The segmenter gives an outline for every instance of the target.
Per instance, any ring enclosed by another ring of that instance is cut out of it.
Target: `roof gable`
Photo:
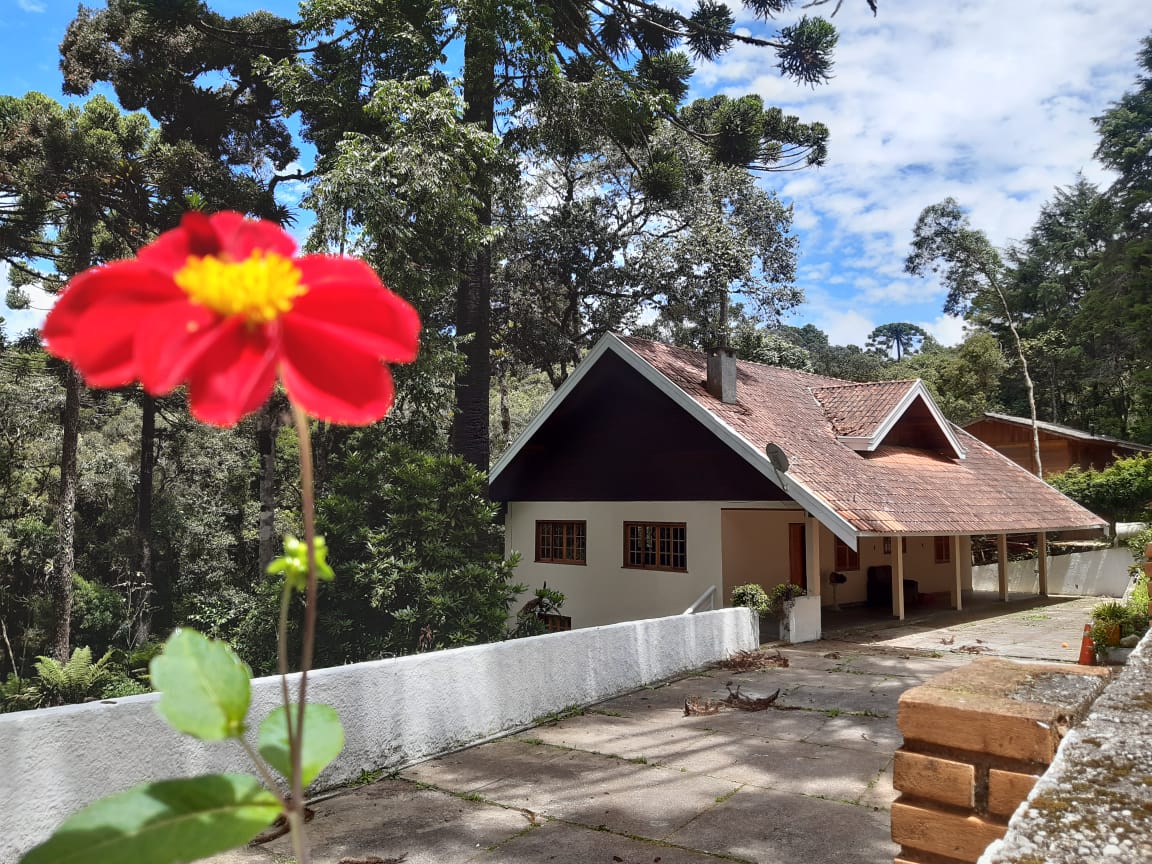
[[[812,389],[813,395],[822,407],[836,434],[837,441],[857,451],[872,452],[885,443],[947,452],[957,459],[965,459],[965,452],[949,423],[937,406],[921,379],[900,381],[841,384]]]

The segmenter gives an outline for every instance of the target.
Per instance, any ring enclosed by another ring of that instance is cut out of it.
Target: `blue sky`
[[[1091,159],[1096,140],[1092,119],[1134,84],[1139,40],[1152,31],[1147,0],[936,0],[881,0],[879,17],[872,18],[863,0],[846,0],[835,22],[841,33],[833,82],[813,90],[780,78],[764,50],[737,46],[719,61],[699,68],[690,96],[755,93],[807,121],[821,120],[831,129],[831,153],[826,167],[764,178],[763,182],[793,204],[800,245],[799,283],[808,297],[788,323],[816,323],[837,343],[862,343],[873,326],[892,321],[919,322],[947,344],[962,338],[961,323],[942,314],[943,290],[935,281],[905,277],[901,269],[917,214],[950,194],[972,211],[972,221],[1000,245],[1025,236],[1039,209],[1055,187],[1072,183],[1078,172],[1099,183],[1110,179]],[[60,0],[0,0],[0,93],[21,94],[33,89],[61,98],[57,46],[77,4]],[[216,0],[209,5],[227,15],[262,8],[291,15],[297,4],[283,0]],[[35,323],[40,315],[0,309],[12,332]],[[772,32],[765,24],[738,13],[737,23],[758,35]]]

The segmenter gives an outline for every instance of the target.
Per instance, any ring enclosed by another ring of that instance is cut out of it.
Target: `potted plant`
[[[1130,614],[1128,608],[1121,603],[1114,600],[1099,604],[1092,611],[1094,642],[1099,629],[1105,647],[1114,647],[1119,645],[1124,625],[1130,622]]]
[[[782,640],[790,642],[794,641],[791,625],[793,607],[797,598],[805,596],[807,591],[801,586],[790,583],[784,583],[774,586],[768,596],[768,613],[778,616],[780,629],[779,633]]]

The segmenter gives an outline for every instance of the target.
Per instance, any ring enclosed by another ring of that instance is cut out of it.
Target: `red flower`
[[[149,394],[163,395],[186,381],[193,415],[209,424],[230,425],[266,402],[278,375],[292,401],[312,416],[341,424],[368,424],[386,415],[395,391],[386,362],[411,362],[418,351],[419,318],[413,307],[385,288],[371,268],[357,259],[317,255],[294,257],[296,243],[277,225],[226,211],[209,216],[191,211],[177,228],[161,235],[134,258],[90,269],[73,278],[45,321],[42,334],[50,353],[71,361],[90,386],[117,388],[138,379]]]

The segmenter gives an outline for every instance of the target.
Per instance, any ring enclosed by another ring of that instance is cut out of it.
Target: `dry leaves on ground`
[[[789,668],[789,660],[778,650],[771,654],[758,651],[744,651],[738,652],[726,659],[718,662],[717,666],[728,671],[739,672],[754,671],[767,668]]]

